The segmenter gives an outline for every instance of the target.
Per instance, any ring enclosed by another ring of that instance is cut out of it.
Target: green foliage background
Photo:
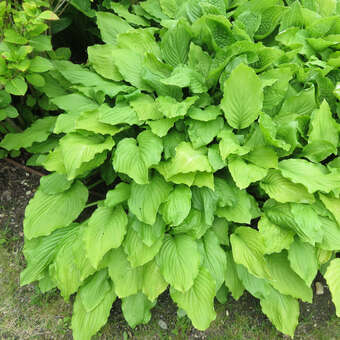
[[[196,329],[205,330],[215,318],[214,299],[224,302],[230,293],[237,300],[246,290],[260,300],[262,311],[281,332],[293,336],[299,315],[299,300],[312,302],[312,283],[319,270],[327,280],[339,317],[340,309],[340,213],[339,117],[340,111],[340,2],[333,0],[284,1],[280,0],[186,0],[148,0],[135,3],[130,2],[40,1],[24,1],[22,5],[9,1],[0,3],[3,40],[0,44],[0,108],[2,156],[16,156],[23,149],[32,154],[27,164],[43,167],[52,173],[41,179],[40,187],[27,207],[24,221],[26,269],[21,274],[21,284],[37,281],[42,292],[57,287],[65,299],[76,293],[72,325],[74,339],[90,339],[106,322],[114,299],[121,298],[123,315],[131,327],[148,322],[159,295],[169,287],[172,300],[188,315]],[[104,199],[93,202],[92,188],[98,186]]]

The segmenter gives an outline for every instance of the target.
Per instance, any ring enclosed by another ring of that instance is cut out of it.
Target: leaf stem
[[[88,189],[90,190],[100,184],[104,182],[104,180],[102,179],[99,180],[90,185],[88,185]]]
[[[85,208],[85,209],[93,206],[98,204],[99,203],[104,201],[102,200],[97,200],[99,201],[92,202],[86,205]]]

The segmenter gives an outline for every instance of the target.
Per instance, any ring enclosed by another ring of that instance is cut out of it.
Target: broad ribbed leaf
[[[270,278],[269,269],[264,257],[265,249],[265,245],[261,234],[257,231],[251,228],[247,227],[240,227],[235,230],[235,232],[231,235],[230,239],[232,247],[232,251],[233,257],[236,263],[244,265],[248,270],[252,274],[257,277],[264,278]]]
[[[123,202],[127,201],[130,196],[130,192],[131,188],[129,184],[122,182],[118,184],[117,184],[114,189],[107,192],[105,201],[105,205],[112,208]]]
[[[33,143],[38,142],[42,142],[46,140],[52,132],[56,121],[56,117],[46,117],[37,120],[28,128],[22,132],[18,133],[10,133],[6,134],[0,144],[0,147],[7,149],[9,151],[14,150],[18,150],[22,148],[26,148],[32,146]]]
[[[69,133],[60,140],[60,145],[66,172],[68,179],[74,179],[77,175],[77,170],[85,163],[89,162],[94,159],[95,156],[107,150],[111,150],[114,145],[112,137],[105,138],[99,135],[87,136],[81,134],[73,133]]]
[[[109,274],[114,284],[115,292],[119,298],[123,298],[135,294],[142,288],[143,284],[143,267],[132,268],[122,247],[115,249],[111,250],[109,254],[107,259],[108,263]]]
[[[333,190],[340,188],[340,176],[336,173],[330,173],[323,165],[319,164],[315,164],[302,159],[287,159],[289,160],[284,160],[279,163],[279,168],[283,176],[289,179],[295,183],[299,183],[305,186],[310,193],[314,193],[316,191],[320,191],[328,193]]]
[[[264,178],[268,174],[268,170],[250,163],[246,163],[241,157],[234,156],[229,158],[228,165],[229,170],[236,184],[240,189],[244,189],[248,187],[251,183],[256,182]]]
[[[307,286],[310,286],[316,275],[318,270],[318,263],[316,255],[316,251],[314,247],[307,243],[303,242],[297,238],[290,246],[288,252],[288,258],[292,269],[306,282]]]
[[[261,181],[260,185],[263,190],[267,193],[269,197],[274,199],[279,202],[284,203],[290,202],[303,203],[313,203],[315,200],[313,195],[309,193],[305,187],[301,184],[294,183],[281,175],[280,171],[276,170],[270,170],[267,176]]]
[[[299,305],[298,300],[286,295],[282,295],[265,280],[257,278],[252,275],[242,266],[238,264],[237,271],[245,288],[254,296],[260,300],[262,311],[279,330],[285,333],[293,335],[298,322],[299,314]]]
[[[194,148],[196,149],[200,147],[208,144],[213,141],[213,140],[218,134],[222,129],[224,125],[224,121],[221,116],[215,120],[206,122],[196,121],[194,120],[188,121],[188,134]]]
[[[291,245],[294,241],[294,232],[286,228],[282,228],[279,226],[273,223],[264,215],[261,218],[258,223],[258,228],[264,242],[265,246],[265,254],[280,253],[284,249],[289,249]]]
[[[103,45],[97,45],[89,46],[87,50],[89,62],[93,67],[96,72],[103,77],[115,81],[119,81],[123,79],[116,66],[113,58],[114,52],[116,47],[110,44]]]
[[[92,336],[96,334],[105,324],[109,316],[112,305],[116,298],[113,288],[106,292],[102,291],[102,299],[100,303],[92,310],[88,312],[85,307],[82,301],[80,293],[78,293],[74,303],[72,322],[71,326],[73,333],[73,338],[76,340],[91,340]]]
[[[82,284],[84,280],[97,271],[92,267],[86,256],[86,254],[81,236],[83,232],[82,227],[78,233],[73,234],[61,247],[56,256],[53,263],[49,266],[49,272],[52,279],[55,282],[63,297],[68,300],[71,294],[75,293]]]
[[[280,331],[293,337],[294,335],[295,329],[298,323],[299,315],[299,305],[298,300],[286,295],[280,294],[276,289],[272,289],[266,297],[260,301],[261,305],[262,312],[267,315],[269,319],[275,326]]]
[[[171,66],[175,66],[179,64],[185,64],[187,60],[191,35],[189,31],[187,26],[184,21],[179,21],[175,26],[167,31],[162,38],[161,45],[161,52],[162,56],[166,63],[170,64]]]
[[[185,292],[193,286],[195,278],[197,277],[199,271],[200,259],[200,255],[195,240],[188,236],[184,235],[172,236],[166,235],[161,249],[157,257],[157,263],[158,263],[162,274],[164,278],[172,287],[181,292]]]
[[[228,123],[234,128],[241,129],[248,127],[252,123],[253,123],[258,116],[262,108],[263,94],[261,81],[257,76],[254,70],[244,64],[240,64],[237,68],[234,69],[230,76],[226,81],[224,85],[224,96],[221,102],[221,106],[223,110]]]
[[[216,319],[216,313],[214,309],[214,299],[216,292],[216,284],[210,273],[205,268],[201,268],[197,276],[194,281],[194,283],[190,289],[184,292],[179,291],[173,288],[169,291],[172,298],[180,308],[184,309],[196,329],[203,330],[207,329],[212,321]]]
[[[104,298],[105,294],[111,290],[111,285],[108,279],[107,269],[102,270],[97,272],[80,288],[79,293],[83,305],[86,311],[90,312],[96,308],[101,302]]]
[[[130,327],[134,328],[136,326],[140,324],[145,324],[149,322],[151,318],[150,310],[155,306],[156,302],[152,302],[141,292],[137,293],[137,294],[126,297],[122,299],[122,311],[125,319]]]
[[[151,225],[155,223],[158,210],[160,206],[167,198],[171,190],[171,185],[164,180],[161,176],[156,175],[151,179],[149,184],[141,185],[132,182],[131,189],[131,193],[130,197],[128,201],[128,205],[131,212],[141,221],[147,224]]]
[[[171,158],[169,161],[161,163],[155,167],[166,179],[168,179],[178,174],[185,174],[198,171],[201,172],[210,172],[212,170],[207,157],[204,149],[199,149],[195,150],[192,146],[192,144],[187,142],[182,142],[175,148],[176,152],[175,157]]]
[[[258,208],[257,203],[254,198],[250,195],[244,190],[240,190],[236,189],[235,193],[236,203],[230,206],[221,207],[217,209],[216,214],[218,217],[222,217],[230,221],[238,223],[245,223],[249,224],[251,220],[255,218],[260,216],[260,212]]]
[[[173,98],[168,96],[159,96],[155,101],[158,111],[168,118],[174,118],[182,116],[185,116],[189,109],[195,102],[198,98],[197,96],[192,97],[188,97],[184,100],[180,102]]]
[[[154,301],[158,296],[166,290],[168,283],[164,279],[161,273],[160,269],[155,260],[152,260],[143,266],[144,269],[143,274],[143,285],[142,292],[147,296],[150,301]]]
[[[138,135],[137,140],[130,138],[125,138],[119,142],[114,153],[113,164],[116,171],[129,175],[137,184],[145,184],[149,183],[149,176],[148,171],[151,166],[159,163],[161,159],[161,154],[163,150],[163,144],[161,139],[150,131],[144,131]]]
[[[96,11],[97,20],[97,24],[101,34],[102,39],[105,43],[110,44],[115,44],[119,33],[123,33],[133,29],[127,22],[118,16],[114,14],[107,12],[102,12]]]
[[[339,318],[340,316],[340,259],[338,258],[332,260],[327,268],[326,272],[324,276],[326,280],[332,295],[332,300],[335,305],[336,309],[336,314]]]
[[[165,234],[161,233],[159,238],[149,246],[145,244],[138,234],[133,228],[129,228],[123,244],[123,248],[132,267],[136,267],[141,266],[150,261],[156,256],[160,249],[163,243],[163,238]]]
[[[241,297],[244,291],[244,287],[239,277],[236,269],[236,265],[233,258],[232,253],[231,251],[227,251],[226,254],[226,266],[225,279],[225,283],[227,287],[230,291],[234,299],[237,300]]]
[[[311,117],[310,126],[310,131],[308,141],[308,145],[304,148],[304,153],[308,159],[315,162],[319,162],[323,160],[327,157],[332,154],[337,154],[337,149],[339,141],[339,129],[336,122],[332,116],[328,103],[324,100],[321,105],[319,109],[314,111]]]
[[[331,195],[324,195],[320,193],[319,192],[319,196],[322,202],[325,206],[333,215],[338,224],[340,225],[340,199],[332,197]]]
[[[84,208],[88,197],[88,190],[81,182],[76,181],[69,189],[63,192],[51,195],[45,193],[40,189],[38,189],[35,195],[28,205],[25,212],[24,226],[24,230],[26,238],[30,239],[44,235],[48,235],[56,229],[68,226],[71,222],[77,218]]]
[[[157,215],[156,222],[152,225],[146,224],[140,221],[140,220],[130,213],[129,218],[129,227],[133,228],[134,230],[139,236],[146,246],[151,247],[153,244],[161,239],[163,239],[165,230],[165,223],[159,214]]]
[[[298,298],[306,302],[312,302],[313,292],[311,288],[307,286],[306,282],[302,279],[291,269],[290,264],[287,257],[283,252],[279,254],[271,254],[266,258],[266,262],[269,269],[270,277],[269,281],[271,285],[281,293],[287,295],[289,295],[295,298]]]
[[[105,254],[112,248],[117,248],[121,245],[127,230],[128,220],[126,214],[121,205],[119,205],[114,208],[103,206],[96,209],[88,221],[84,234],[84,242],[87,256],[91,264],[96,268]]]
[[[65,191],[69,189],[71,186],[73,182],[68,180],[65,176],[57,173],[52,173],[52,174],[45,176],[42,177],[40,181],[40,190],[46,194],[51,195],[60,193]]]
[[[73,233],[77,233],[78,229],[77,225],[73,224],[67,227],[58,229],[49,235],[44,237],[41,237],[30,240],[26,240],[23,251],[27,262],[27,266],[22,272],[20,276],[20,284],[25,285],[40,279],[44,272],[48,267],[54,259],[56,254],[65,241],[70,237],[72,237]]]
[[[168,224],[176,226],[183,222],[188,215],[190,211],[191,207],[191,200],[192,194],[190,190],[187,186],[183,185],[176,185],[162,206],[160,210],[161,213],[165,222]]]
[[[203,267],[208,270],[212,277],[216,283],[216,292],[220,288],[224,281],[227,267],[226,253],[220,245],[219,240],[216,235],[213,231],[207,231],[207,233],[203,236],[202,241],[199,245],[203,255]]]

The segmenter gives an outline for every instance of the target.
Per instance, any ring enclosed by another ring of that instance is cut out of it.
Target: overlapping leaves
[[[339,136],[339,8],[334,1],[295,1],[288,7],[281,0],[263,1],[200,1],[146,0],[132,6],[112,3],[112,12],[97,12],[97,22],[103,43],[88,47],[89,65],[83,66],[57,60],[47,77],[53,78],[53,85],[42,90],[63,113],[35,138],[20,146],[20,139],[11,135],[1,143],[17,148],[30,146],[44,150],[43,166],[60,177],[44,181],[26,210],[25,226],[27,267],[21,276],[24,284],[38,279],[42,288],[58,287],[65,298],[77,291],[72,328],[76,339],[91,337],[107,320],[110,305],[117,296],[122,299],[122,311],[130,326],[148,322],[157,298],[170,285],[170,294],[176,304],[186,312],[196,328],[205,330],[216,317],[213,304],[217,291],[228,289],[236,300],[246,290],[260,300],[262,310],[281,332],[293,335],[299,316],[298,300],[312,302],[311,284],[322,264],[339,315],[339,263],[335,258],[340,249],[340,165],[338,156]],[[99,202],[89,218],[80,217],[81,225],[71,224],[85,207],[88,192],[81,181],[98,172],[110,187],[106,199]],[[45,149],[41,146],[56,137],[56,145]],[[60,181],[63,190],[55,190],[56,181]]]

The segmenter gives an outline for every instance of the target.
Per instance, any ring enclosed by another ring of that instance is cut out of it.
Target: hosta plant
[[[115,2],[105,1],[105,6],[112,10],[95,12],[102,43],[88,47],[88,63],[80,66],[64,60],[53,60],[49,78],[62,94],[48,86],[41,89],[60,110],[58,117],[35,121],[40,126],[33,131],[7,135],[0,145],[10,150],[13,142],[20,148],[20,139],[26,134],[36,149],[43,148],[52,131],[56,141],[52,151],[43,151],[43,165],[51,174],[43,178],[34,197],[27,206],[24,223],[26,268],[21,275],[21,284],[38,281],[42,292],[57,287],[66,301],[75,293],[72,327],[74,339],[90,339],[107,321],[112,304],[118,298],[122,300],[122,311],[130,327],[148,322],[159,295],[169,288],[171,299],[185,312],[197,329],[206,330],[215,318],[214,298],[225,303],[228,293],[236,300],[246,291],[260,300],[262,311],[281,332],[293,336],[299,317],[299,300],[312,303],[312,283],[319,270],[327,281],[337,312],[340,317],[340,227],[339,95],[340,66],[340,7],[336,0],[283,1],[279,0],[201,0],[145,0],[132,5],[130,1]],[[108,189],[101,201],[89,200],[89,180],[100,176]]]

